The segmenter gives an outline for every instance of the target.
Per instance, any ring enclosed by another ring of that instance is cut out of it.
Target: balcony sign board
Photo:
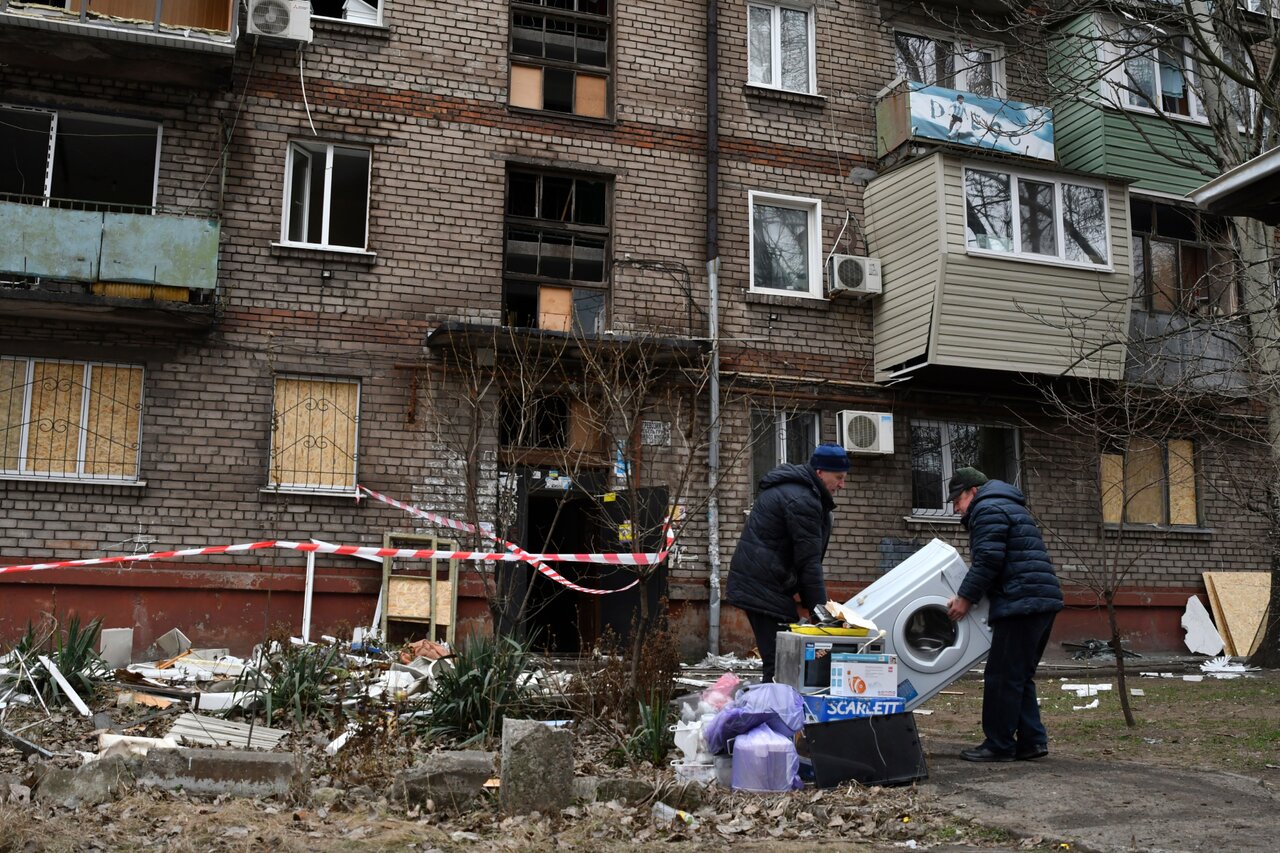
[[[1052,109],[941,87],[908,82],[906,92],[893,93],[880,104],[880,134],[883,146],[889,151],[905,139],[884,139],[899,135],[885,131],[903,117],[908,119],[909,133],[903,135],[913,139],[928,139],[1048,161],[1055,161]],[[903,106],[907,107],[905,116],[894,116]]]

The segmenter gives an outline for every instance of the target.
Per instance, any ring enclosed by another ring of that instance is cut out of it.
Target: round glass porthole
[[[944,651],[957,645],[958,639],[958,630],[956,624],[949,617],[945,605],[930,604],[919,608],[910,615],[903,627],[902,639],[912,652],[913,657],[923,662],[931,662],[937,659]]]

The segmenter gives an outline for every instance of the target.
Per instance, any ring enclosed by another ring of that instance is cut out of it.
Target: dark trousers
[[[776,634],[782,627],[784,621],[775,616],[744,609],[746,615],[755,637],[756,645],[763,661],[763,670],[762,683],[773,683],[776,659]]]
[[[1047,745],[1047,733],[1041,721],[1033,676],[1047,645],[1056,612],[1006,618],[992,623],[992,645],[985,669],[982,720],[986,748],[1000,754],[1013,754],[1018,751],[1028,751]]]

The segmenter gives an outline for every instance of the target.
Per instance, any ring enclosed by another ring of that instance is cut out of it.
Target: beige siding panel
[[[940,265],[938,188],[940,157],[934,156],[910,164],[877,179],[868,186],[865,198],[868,238],[872,254],[881,259],[885,293],[876,299],[874,307],[876,370],[885,370],[927,353]]]
[[[944,164],[947,244],[951,253],[940,302],[933,361],[943,364],[1054,374],[1099,375],[1117,379],[1123,367],[1124,347],[1116,346],[1093,352],[1100,342],[1123,340],[1128,319],[1130,280],[1127,192],[1118,184],[1107,185],[1112,272],[968,254],[964,244],[963,160],[948,157]],[[1028,172],[1053,176],[1053,172],[1028,168]]]

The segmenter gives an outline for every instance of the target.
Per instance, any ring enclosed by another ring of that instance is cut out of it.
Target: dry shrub
[[[574,676],[569,693],[576,699],[575,708],[582,717],[613,725],[620,730],[631,731],[640,723],[641,705],[650,706],[670,700],[674,692],[674,678],[679,673],[680,659],[677,643],[664,617],[660,617],[655,626],[641,642],[632,674],[632,648],[607,627],[594,651],[594,660],[584,665],[584,669]],[[658,612],[666,613],[665,599]]]

